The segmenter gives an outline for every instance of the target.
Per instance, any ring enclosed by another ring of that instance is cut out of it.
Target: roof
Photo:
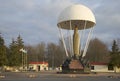
[[[42,62],[31,62],[28,64],[48,64],[48,62],[40,61]]]
[[[98,62],[92,62],[89,64],[94,65],[108,65],[108,63]]]

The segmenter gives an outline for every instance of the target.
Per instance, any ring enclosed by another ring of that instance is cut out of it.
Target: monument
[[[60,15],[58,19],[57,25],[60,31],[60,34],[63,42],[63,46],[64,46],[67,58],[66,59],[62,65],[62,71],[65,72],[82,72],[80,73],[84,72],[84,67],[85,69],[84,63],[83,61],[86,54],[89,43],[91,36],[91,34],[93,30],[93,28],[96,23],[94,15],[91,10],[87,7],[83,5],[79,4],[74,4],[76,5],[72,5],[63,10]],[[72,51],[71,52],[71,56],[69,56],[70,54],[69,55],[70,50],[69,49],[69,53],[67,47],[65,43],[64,36],[62,32],[62,30],[65,31],[65,30],[69,30],[70,32],[70,41],[71,39],[70,46]],[[87,31],[85,30],[89,30],[89,31],[86,41],[84,45],[84,50],[81,46],[81,41],[83,36],[84,38],[84,31]],[[78,33],[81,32],[83,33]],[[80,51],[83,50],[82,52]]]

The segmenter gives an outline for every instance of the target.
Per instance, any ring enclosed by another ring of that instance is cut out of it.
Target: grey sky
[[[78,3],[85,5],[91,9],[95,15],[97,24],[96,24],[93,37],[96,37],[100,39],[105,42],[112,42],[113,38],[114,39],[120,38],[119,33],[120,35],[120,9],[119,11],[120,5],[120,0],[0,0],[0,34],[1,32],[3,37],[4,37],[6,44],[8,44],[10,43],[12,38],[16,38],[19,34],[21,35],[26,45],[27,44],[36,44],[42,42],[40,41],[49,42],[57,42],[59,38],[58,35],[59,35],[57,27],[57,19],[61,11],[68,6]]]

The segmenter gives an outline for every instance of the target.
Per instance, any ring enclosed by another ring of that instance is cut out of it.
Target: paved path
[[[0,81],[27,81],[25,80],[32,81],[120,81],[120,74],[112,73],[105,73],[89,74],[58,74],[54,71],[48,71],[44,72],[10,72],[0,73],[1,79],[0,77]]]

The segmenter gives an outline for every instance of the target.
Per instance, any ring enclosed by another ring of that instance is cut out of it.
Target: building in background
[[[29,70],[32,71],[44,71],[48,70],[48,62],[43,62],[45,61],[41,62],[30,62],[29,65]]]
[[[110,67],[109,68],[108,63],[95,62],[91,62],[90,64],[91,66],[91,72],[114,72],[114,67]]]

